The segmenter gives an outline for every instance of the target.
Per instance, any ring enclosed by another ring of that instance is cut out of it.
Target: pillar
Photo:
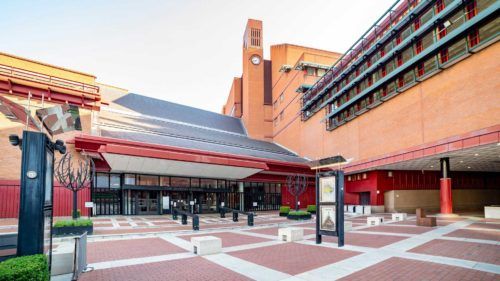
[[[244,211],[245,202],[244,201],[244,183],[242,182],[238,182],[238,190],[240,198],[240,211]]]
[[[440,158],[441,169],[440,190],[440,214],[453,214],[452,201],[451,179],[449,176],[450,171],[449,158]]]

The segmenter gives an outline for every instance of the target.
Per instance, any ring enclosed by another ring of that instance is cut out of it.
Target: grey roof
[[[192,124],[240,134],[246,134],[244,127],[240,119],[229,116],[216,113],[183,105],[162,100],[132,93],[128,94],[113,101],[113,102],[136,112],[146,115],[188,123]]]
[[[234,120],[238,121],[243,131],[243,127],[240,120],[236,118],[224,118],[225,116],[168,102],[161,105],[164,112],[172,112],[186,108],[191,120],[200,120],[201,116],[209,116],[213,119],[217,119],[218,124],[215,128],[201,125],[200,122],[192,124],[188,122],[187,118],[177,118],[172,122],[170,117],[153,118],[150,111],[144,110],[146,116],[140,116],[124,114],[111,111],[102,110],[99,117],[101,136],[150,143],[215,152],[270,159],[289,162],[304,163],[306,160],[274,143],[253,139],[243,134],[236,134],[235,130],[226,131],[221,128],[235,128]],[[134,94],[134,99],[140,100],[141,96]],[[145,102],[137,102],[141,104],[140,108],[146,104]],[[180,112],[181,116],[186,116],[186,112]],[[233,123],[225,126],[224,121]],[[156,117],[162,112],[157,112]]]

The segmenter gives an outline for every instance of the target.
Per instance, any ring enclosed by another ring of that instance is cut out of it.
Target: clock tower
[[[242,119],[249,135],[254,138],[271,141],[272,139],[272,95],[270,87],[271,62],[263,60],[263,37],[262,22],[258,20],[249,19],[246,26],[243,41],[243,59],[242,90]]]

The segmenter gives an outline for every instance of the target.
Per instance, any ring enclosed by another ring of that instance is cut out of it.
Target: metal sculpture
[[[78,219],[77,210],[77,192],[85,188],[89,187],[94,177],[95,169],[94,163],[90,157],[84,157],[83,160],[79,160],[73,161],[72,157],[70,153],[65,153],[59,161],[56,168],[54,172],[56,179],[66,188],[72,191],[73,195],[73,210],[72,215],[73,219]],[[72,165],[76,163],[75,167]]]
[[[307,178],[306,176],[298,175],[290,175],[288,176],[287,177],[287,188],[288,192],[294,196],[295,196],[295,210],[298,211],[299,209],[299,196],[305,192],[307,188]]]

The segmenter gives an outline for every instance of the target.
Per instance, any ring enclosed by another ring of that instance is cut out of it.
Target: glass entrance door
[[[159,214],[159,208],[158,191],[135,191],[136,200],[137,204],[137,213],[138,215],[149,214]]]

